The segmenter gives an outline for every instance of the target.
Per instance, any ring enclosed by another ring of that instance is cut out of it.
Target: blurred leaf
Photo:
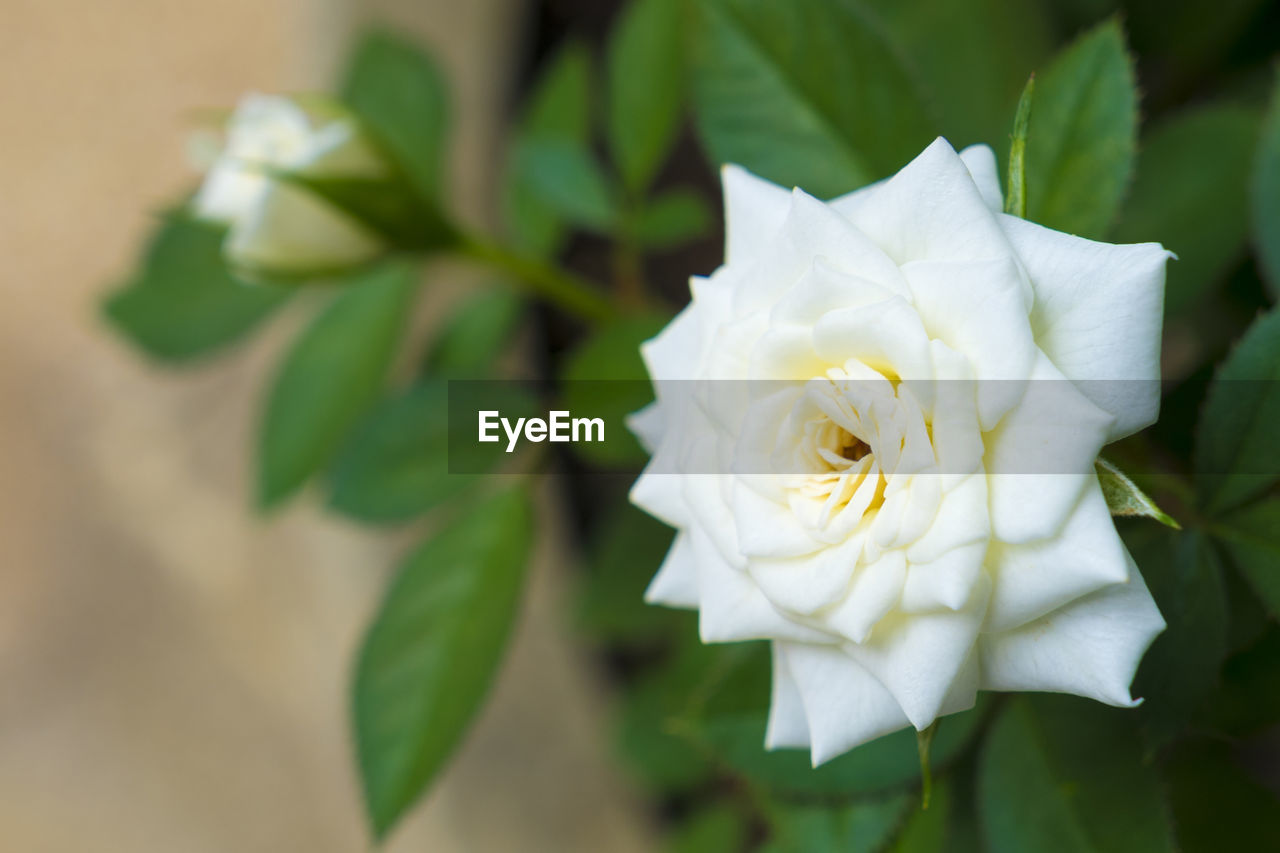
[[[1263,127],[1262,138],[1257,150],[1252,181],[1252,203],[1253,239],[1258,251],[1260,265],[1273,300],[1280,300],[1280,69],[1277,69],[1275,88]]]
[[[653,315],[623,318],[601,327],[567,356],[561,375],[564,386],[565,408],[578,417],[602,417],[607,425],[605,442],[573,444],[574,451],[589,461],[603,466],[622,466],[645,461],[647,455],[625,425],[625,418],[643,407],[654,398],[639,349],[641,343],[656,335],[666,324],[669,318]]]
[[[1221,688],[1199,722],[1207,728],[1212,728],[1236,738],[1264,732],[1280,722],[1280,678],[1276,677],[1277,663],[1280,659],[1280,628],[1273,624],[1252,646],[1230,657],[1223,668]]]
[[[1178,255],[1178,261],[1169,265],[1165,313],[1173,314],[1190,307],[1223,279],[1244,249],[1248,231],[1246,204],[1249,164],[1258,133],[1259,119],[1256,110],[1219,103],[1182,112],[1158,125],[1144,136],[1135,182],[1113,236],[1118,243],[1159,242]]]
[[[590,135],[590,57],[584,45],[572,41],[559,50],[534,86],[513,140],[503,190],[504,217],[517,245],[524,250],[544,255],[554,254],[563,238],[563,223],[529,186],[528,178],[517,169],[516,153],[522,140],[543,138],[566,140],[587,148]]]
[[[1206,65],[1221,57],[1235,43],[1264,0],[1180,0],[1176,4],[1161,0],[1125,0],[1123,5],[1136,52],[1154,67],[1159,67],[1163,79],[1159,81],[1162,88],[1198,84],[1206,75]]]
[[[890,848],[891,853],[941,853],[946,848],[948,839],[948,819],[951,808],[951,796],[949,784],[944,780],[935,786],[928,809],[921,808],[918,801],[914,803],[915,808],[910,811],[903,829]]]
[[[862,8],[854,4],[804,0],[780,3],[763,0],[696,0],[696,22],[687,45],[692,65],[695,114],[701,137],[714,163],[736,163],[783,186],[798,186],[821,198],[844,193],[897,170],[929,143],[934,128],[923,107],[917,86],[900,61],[900,54]]]
[[[1017,0],[870,0],[870,4],[920,75],[931,102],[942,118],[941,132],[958,148],[980,141],[1001,149],[1009,130],[1009,115],[1028,76],[1048,57],[1054,41],[1048,5]]]
[[[672,629],[672,610],[646,604],[643,597],[648,585],[664,558],[673,538],[671,529],[628,503],[624,503],[600,526],[589,553],[580,610],[580,622],[584,631],[594,638],[615,643],[659,641]]]
[[[614,158],[625,185],[634,193],[643,192],[661,166],[675,140],[681,118],[684,83],[683,53],[681,48],[682,0],[633,0],[624,9],[610,39],[608,58],[608,135]]]
[[[317,196],[365,225],[394,248],[412,251],[437,251],[455,246],[459,241],[458,231],[434,202],[423,200],[413,188],[381,178],[374,179],[337,176],[313,176],[282,170],[272,170],[271,174],[279,180],[293,184]]]
[[[1176,536],[1162,532],[1152,537],[1155,547],[1135,548],[1135,555],[1146,569],[1143,575],[1167,625],[1143,657],[1134,685],[1134,692],[1145,700],[1139,712],[1149,748],[1160,749],[1180,732],[1219,681],[1220,668],[1227,652],[1227,604],[1219,559],[1199,532]]]
[[[788,853],[844,853],[848,851],[870,851],[883,850],[913,809],[918,809],[919,798],[908,792],[881,798],[861,800],[852,803],[824,805],[777,803],[770,807],[768,816],[773,832],[773,842],[778,851]]]
[[[426,359],[426,369],[433,374],[464,378],[479,378],[489,373],[502,351],[508,347],[524,312],[525,301],[505,286],[495,285],[480,290],[468,297],[457,307],[433,342]]]
[[[515,153],[515,168],[521,180],[542,204],[568,223],[596,231],[608,231],[617,221],[617,201],[606,177],[589,148],[564,139],[537,138],[520,142]]]
[[[1280,499],[1272,498],[1255,503],[1224,517],[1213,529],[1223,542],[1233,562],[1268,609],[1273,618],[1280,619]]]
[[[1048,227],[1096,239],[1103,236],[1114,219],[1133,171],[1137,126],[1137,95],[1132,65],[1118,20],[1112,19],[1084,34],[1058,55],[1037,81],[1034,118],[1027,143],[1027,218]]]
[[[1194,459],[1201,499],[1208,512],[1219,513],[1238,505],[1263,491],[1280,479],[1280,442],[1276,442],[1276,425],[1280,420],[1280,312],[1273,311],[1255,321],[1239,343],[1220,366],[1209,389],[1198,426]]]
[[[729,805],[719,805],[693,815],[673,833],[666,846],[669,853],[741,853],[748,839],[748,823]]]
[[[383,401],[352,431],[332,468],[330,506],[339,512],[366,523],[405,522],[457,496],[477,481],[477,474],[449,473],[449,436],[447,384],[434,381]]]
[[[443,76],[431,57],[407,40],[387,31],[372,31],[362,38],[348,64],[341,89],[342,99],[365,123],[396,159],[416,190],[426,199],[438,199],[444,195],[442,178],[447,140],[449,101],[447,86]]]
[[[275,310],[291,293],[290,289],[246,283],[234,277],[225,266],[221,251],[224,232],[206,224],[182,219],[165,219],[151,238],[137,279],[131,284],[112,293],[102,306],[107,319],[116,329],[151,356],[164,361],[183,362],[211,353],[241,338]]]
[[[1057,853],[1061,851],[1096,853],[1143,853],[1175,849],[1158,780],[1152,768],[1145,765],[1126,712],[1074,697],[1045,696],[1013,698],[996,721],[986,740],[979,771],[979,799],[984,837],[991,853]]]
[[[1274,793],[1252,779],[1232,758],[1225,744],[1200,740],[1181,748],[1165,769],[1179,847],[1181,853],[1219,853],[1223,851],[1253,851],[1280,850],[1280,803]]]
[[[706,201],[696,191],[685,188],[676,188],[662,193],[651,199],[641,211],[637,225],[637,238],[645,248],[655,251],[670,249],[701,238],[710,231],[713,215]]]
[[[355,734],[367,808],[376,835],[380,840],[424,791],[457,744],[480,705],[496,671],[515,617],[522,579],[533,536],[530,500],[523,490],[512,489],[471,507],[463,517],[424,543],[404,561],[365,637],[355,675],[353,701]]]
[[[1131,480],[1111,462],[1098,457],[1095,463],[1095,469],[1110,513],[1114,516],[1134,516],[1151,518],[1168,527],[1175,529],[1182,529],[1177,521],[1163,511]]]
[[[262,508],[272,507],[291,495],[311,475],[326,464],[354,424],[377,397],[402,334],[415,284],[415,271],[408,266],[385,266],[348,283],[293,343],[277,373],[269,394],[259,434],[257,501]]]

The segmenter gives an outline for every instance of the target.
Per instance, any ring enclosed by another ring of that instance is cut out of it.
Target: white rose
[[[956,152],[940,138],[895,176],[828,203],[777,187],[731,165],[723,170],[727,225],[726,263],[708,278],[692,279],[692,303],[642,350],[658,399],[632,422],[654,456],[630,494],[634,502],[679,531],[646,596],[652,602],[698,609],[703,641],[772,640],[774,682],[766,746],[810,748],[815,765],[878,736],[973,706],[977,689],[1068,692],[1120,706],[1134,705],[1129,686],[1141,655],[1165,625],[1110,518],[1092,463],[1103,445],[1155,421],[1166,250],[1157,244],[1113,245],[1082,239],[1003,214],[994,155],[983,145]]]
[[[380,178],[387,174],[387,164],[347,115],[318,101],[307,107],[287,97],[254,95],[243,98],[228,123],[224,148],[208,172],[191,206],[198,217],[226,224],[230,228],[225,248],[229,261],[245,269],[279,275],[302,275],[345,268],[367,261],[383,251],[382,239],[359,221],[298,184],[270,176],[273,170],[311,177]]]

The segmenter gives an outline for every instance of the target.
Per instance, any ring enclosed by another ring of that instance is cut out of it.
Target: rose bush
[[[336,105],[314,97],[305,102],[285,97],[253,94],[243,98],[227,124],[225,144],[191,203],[195,216],[230,227],[224,248],[229,262],[242,270],[286,277],[346,268],[372,259],[383,251],[383,240],[367,226],[293,178],[379,179],[389,176],[389,165],[351,116]]]
[[[994,154],[984,145],[957,153],[941,137],[895,176],[827,203],[776,186],[731,165],[723,170],[727,228],[726,261],[711,277],[692,280],[692,303],[642,350],[658,399],[632,422],[655,456],[632,490],[632,501],[679,531],[647,595],[652,602],[697,609],[703,641],[772,640],[774,683],[766,745],[810,748],[815,765],[904,725],[925,729],[940,715],[970,708],[978,690],[1066,691],[1120,706],[1136,704],[1128,689],[1141,654],[1165,625],[1110,517],[1093,465],[1102,445],[1152,424],[1157,415],[1161,320],[1167,252],[1158,244],[1113,245],[1086,240],[1003,214]]]

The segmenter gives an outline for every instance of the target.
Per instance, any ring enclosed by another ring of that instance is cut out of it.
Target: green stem
[[[927,810],[929,806],[932,792],[932,780],[931,765],[929,755],[930,747],[938,726],[938,720],[936,720],[923,730],[917,730],[917,742],[922,781],[922,798],[921,806],[922,810]]]
[[[616,316],[617,311],[613,303],[588,281],[536,258],[529,257],[475,236],[465,236],[458,250],[464,255],[510,275],[513,283],[583,319],[594,322],[606,321]]]

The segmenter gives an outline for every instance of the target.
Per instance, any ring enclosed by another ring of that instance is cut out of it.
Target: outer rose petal
[[[1128,558],[1129,582],[1111,585],[1011,631],[981,635],[979,645],[982,670],[982,689],[1006,691],[1037,691],[1064,692],[1089,697],[1115,706],[1132,706],[1139,703],[1131,698],[1129,687],[1141,657],[1154,639],[1166,626],[1133,561]]]
[[[1052,538],[1023,545],[994,544],[987,558],[994,580],[994,589],[984,630],[990,633],[1007,631],[1044,615],[1100,588],[1125,581],[1129,572],[1129,559],[1112,520],[1100,487],[1096,482],[1089,484],[1062,531]]]
[[[644,597],[646,602],[681,608],[694,609],[699,604],[697,562],[690,533],[681,530],[677,534],[659,570],[647,587]]]
[[[791,191],[758,177],[738,165],[725,165],[721,172],[725,208],[726,246],[726,264],[733,265],[747,262],[776,234],[784,219],[791,201]]]
[[[1156,243],[1112,245],[1061,233],[1015,217],[1001,215],[1000,222],[1027,269],[1036,294],[1031,320],[1038,344],[1065,376],[1080,383],[1084,393],[1117,418],[1107,437],[1111,442],[1155,422],[1159,407],[1160,351],[1166,261],[1173,255]]]
[[[811,759],[816,766],[860,744],[909,725],[907,717],[887,689],[872,675],[836,646],[779,642],[775,644],[780,650],[800,692],[811,738]]]
[[[1004,208],[996,158],[991,148],[984,144],[974,144],[962,150],[958,155],[968,170],[984,201],[993,212],[998,213]],[[873,190],[884,183],[886,179],[865,186],[831,200],[829,205],[845,216],[852,216],[854,211],[870,196]]]
[[[791,673],[779,643],[772,643],[771,648],[773,671],[770,708],[765,738],[765,749],[792,748],[808,748],[810,744],[810,734],[799,687]]]

